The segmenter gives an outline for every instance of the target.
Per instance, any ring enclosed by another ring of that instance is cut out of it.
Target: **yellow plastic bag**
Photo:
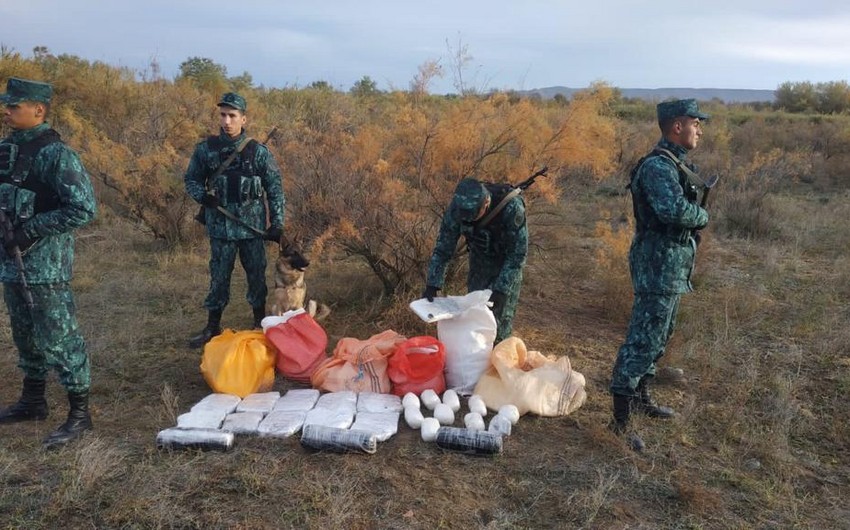
[[[495,410],[506,404],[516,405],[521,415],[529,412],[542,416],[561,416],[569,414],[583,405],[586,399],[585,379],[582,374],[572,369],[568,357],[545,356],[537,351],[528,351],[523,341],[516,337],[511,337],[499,343],[493,350],[491,356],[491,366],[480,378],[475,388],[475,393],[480,395],[488,408]]]
[[[235,332],[227,328],[219,335],[210,340],[205,346],[200,368],[205,380],[213,391],[219,393],[233,394],[244,398],[250,394],[269,390],[274,382],[274,367],[276,350],[266,339],[261,329]]]

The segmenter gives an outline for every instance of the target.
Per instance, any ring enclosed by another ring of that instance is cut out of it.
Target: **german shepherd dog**
[[[305,308],[306,294],[305,270],[310,263],[295,246],[289,243],[283,243],[278,257],[276,261],[274,278],[275,286],[273,294],[274,302],[272,309],[272,315],[281,315],[287,311],[303,308],[313,317],[317,320],[321,320],[327,317],[331,310],[327,305],[318,303],[314,300],[307,301]]]

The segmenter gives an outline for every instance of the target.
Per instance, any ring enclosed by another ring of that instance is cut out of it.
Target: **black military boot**
[[[25,377],[23,381],[22,393],[18,402],[5,409],[0,412],[0,424],[8,424],[26,421],[43,420],[47,418],[48,414],[48,407],[45,398],[45,391],[46,381]]]
[[[217,311],[209,311],[208,322],[205,328],[196,335],[189,339],[189,348],[201,348],[210,340],[222,332],[220,321],[221,323],[222,310]]]
[[[645,444],[638,434],[628,428],[630,411],[634,399],[628,396],[613,394],[613,418],[607,427],[617,435],[621,436],[625,435],[627,443],[632,450],[636,452],[641,452],[645,449]]]
[[[93,429],[88,406],[89,394],[88,390],[80,393],[69,393],[68,396],[70,408],[66,422],[48,436],[43,442],[44,448],[48,449],[61,446],[78,438],[85,432]]]
[[[261,323],[263,319],[266,315],[265,307],[253,307],[253,329],[261,329]]]
[[[644,414],[650,417],[666,419],[674,417],[676,414],[672,408],[659,405],[653,399],[648,388],[651,377],[646,376],[641,379],[637,389],[639,396],[635,401],[632,408],[634,412]]]

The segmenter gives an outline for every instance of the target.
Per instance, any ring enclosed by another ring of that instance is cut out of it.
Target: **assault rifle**
[[[531,186],[539,176],[546,176],[548,171],[548,166],[544,166],[541,169],[532,175],[527,179],[516,186],[519,189],[524,190]]]
[[[713,175],[703,182],[703,194],[700,203],[701,208],[705,208],[710,190],[716,185],[719,180],[719,175]]]
[[[532,185],[539,176],[545,176],[548,171],[548,166],[545,166],[522,182],[513,187],[513,189],[508,193],[502,199],[486,216],[476,223],[480,227],[488,225],[507,205],[512,199],[519,195],[525,190]]]
[[[21,250],[19,246],[15,245],[12,248],[12,254],[17,270],[22,292],[27,305],[30,309],[34,308],[34,302],[32,294],[27,282]],[[0,209],[0,230],[2,230],[2,238],[4,242],[14,241],[14,228],[11,221],[6,212]]]

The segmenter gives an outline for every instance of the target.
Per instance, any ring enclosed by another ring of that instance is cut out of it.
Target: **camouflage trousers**
[[[497,322],[497,330],[496,343],[500,342],[512,334],[512,321],[515,315],[519,297],[522,281],[522,273],[520,272],[511,288],[505,293],[506,299],[503,307],[499,311],[493,312]],[[477,266],[473,267],[470,263],[470,270],[467,279],[467,288],[469,292],[485,289],[492,289],[493,285],[500,275],[501,269],[489,268]]]
[[[12,337],[19,352],[19,366],[29,379],[43,380],[47,378],[49,368],[56,369],[61,383],[69,393],[82,393],[90,388],[90,365],[85,342],[78,329],[72,292],[68,283],[30,285],[30,289],[34,303],[34,308],[28,308],[20,283],[4,283],[4,298],[10,317]]]
[[[210,238],[210,256],[209,267],[211,279],[209,293],[203,306],[210,311],[222,311],[229,302],[231,277],[237,253],[241,264],[246,273],[248,288],[246,299],[252,308],[264,307],[268,291],[265,278],[266,263],[265,244],[263,239],[258,238],[235,240],[227,240],[216,238]]]
[[[610,387],[610,393],[627,396],[637,396],[636,388],[643,377],[655,375],[656,363],[664,353],[667,344],[674,331],[681,294],[664,295],[656,294],[635,294],[631,317],[625,342],[620,348],[614,365]]]

